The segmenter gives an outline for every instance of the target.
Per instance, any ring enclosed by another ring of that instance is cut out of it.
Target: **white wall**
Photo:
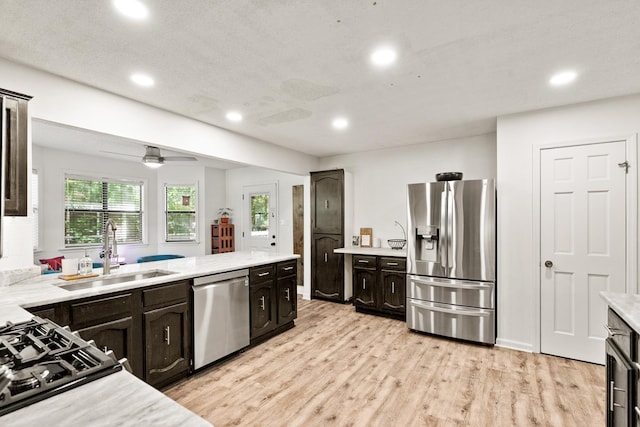
[[[293,253],[293,227],[292,220],[293,216],[292,197],[292,185],[303,185],[305,176],[292,174],[254,167],[227,170],[226,175],[227,182],[226,191],[227,197],[225,206],[233,209],[232,222],[236,224],[235,228],[236,250],[242,250],[242,194],[244,186],[277,183],[278,187],[278,202],[279,222],[277,230],[277,247],[279,252]]]
[[[628,137],[634,134],[634,141],[640,129],[640,96],[637,95],[508,116],[498,117],[497,128],[498,227],[498,344],[529,351],[539,351],[539,339],[537,325],[539,317],[536,307],[538,285],[534,283],[539,255],[533,252],[534,245],[533,238],[535,217],[533,198],[534,154],[538,145],[561,142],[572,142],[614,137]],[[632,158],[630,167],[638,167],[638,161]],[[636,292],[635,286],[631,291]]]
[[[175,253],[187,256],[197,256],[209,253],[210,243],[210,218],[212,206],[225,199],[224,171],[200,166],[188,166],[167,164],[158,169],[149,169],[140,163],[116,160],[73,153],[34,145],[33,150],[33,168],[38,170],[39,177],[40,209],[39,207],[40,250],[33,257],[35,263],[39,259],[63,255],[67,257],[80,257],[83,253],[83,249],[64,249],[64,173],[101,177],[134,179],[145,181],[145,244],[129,245],[119,244],[118,249],[119,255],[126,258],[126,263],[133,263],[140,256],[161,253]],[[197,184],[199,196],[198,207],[198,242],[164,243],[164,183],[177,184]],[[92,259],[98,261],[100,248],[93,248],[88,252]]]
[[[226,207],[226,171],[212,168],[205,168],[205,187],[204,191],[205,203],[204,213],[205,235],[205,254],[211,254],[211,237],[210,226],[213,222],[213,220],[218,218],[217,210],[221,207]]]
[[[406,203],[406,185],[410,183],[435,181],[435,173],[447,171],[460,171],[464,173],[464,179],[496,178],[496,156],[495,133],[458,139],[435,142],[390,149],[330,157],[320,159],[320,170],[343,168],[353,174],[353,230],[347,231],[347,235],[359,235],[360,227],[372,227],[374,238],[381,238],[383,248],[388,246],[386,240],[392,238],[403,238],[403,231],[393,223],[397,221],[406,229],[407,216]],[[350,240],[345,243],[350,244]]]
[[[296,173],[306,173],[316,165],[317,158],[193,120],[85,85],[5,60],[0,58],[0,80],[4,88],[34,96],[29,105],[29,115],[34,118],[118,136],[153,145],[219,158],[226,160]],[[33,257],[31,242],[32,219],[30,212],[28,217],[4,218],[3,223],[3,256],[0,260],[0,271],[31,267]],[[31,145],[29,141],[28,156],[29,171],[32,163]]]

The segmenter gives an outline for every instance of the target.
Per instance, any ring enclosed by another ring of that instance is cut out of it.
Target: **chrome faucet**
[[[114,221],[110,219],[106,222],[104,231],[103,242],[103,252],[104,256],[103,269],[103,274],[110,274],[111,268],[117,269],[120,265],[116,263],[113,267],[111,265],[111,257],[118,258],[117,249],[116,232],[117,228]],[[109,247],[109,228],[111,227],[113,233],[113,237],[112,248]]]

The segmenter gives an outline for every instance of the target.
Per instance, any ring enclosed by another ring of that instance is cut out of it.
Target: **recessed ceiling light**
[[[227,113],[225,117],[230,121],[234,122],[238,122],[242,121],[243,117],[239,112],[231,111]]]
[[[380,48],[376,50],[372,53],[371,58],[372,63],[378,66],[382,67],[387,66],[395,62],[397,56],[396,51],[390,48],[384,47],[385,48]]]
[[[333,120],[332,125],[334,128],[339,129],[345,129],[349,124],[348,120],[344,118],[337,118]]]
[[[140,86],[146,87],[150,87],[154,85],[155,83],[153,78],[147,75],[141,74],[134,74],[130,76],[131,81]]]
[[[548,83],[554,86],[560,86],[565,85],[572,82],[576,79],[577,75],[576,71],[563,71],[552,76]]]
[[[140,20],[147,18],[148,14],[148,10],[145,4],[138,0],[113,0],[113,4],[118,11],[124,15],[130,18]]]

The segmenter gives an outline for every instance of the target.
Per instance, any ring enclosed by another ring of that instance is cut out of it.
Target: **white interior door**
[[[541,352],[596,363],[604,364],[605,354],[604,346],[606,315],[606,304],[599,295],[600,291],[626,292],[626,169],[618,164],[625,162],[625,141],[620,141],[547,149],[541,150],[540,171],[540,229],[541,269],[540,298]]]
[[[277,183],[270,184],[243,186],[243,213],[242,217],[243,224],[242,233],[244,250],[277,251],[277,228],[278,222],[277,199]]]

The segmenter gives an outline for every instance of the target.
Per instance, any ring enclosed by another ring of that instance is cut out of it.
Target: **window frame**
[[[135,242],[124,242],[118,241],[118,246],[140,245],[144,245],[148,243],[147,234],[148,214],[146,209],[148,185],[147,180],[137,177],[123,177],[111,178],[100,175],[94,175],[83,173],[66,172],[63,174],[62,189],[62,203],[63,207],[62,214],[62,233],[63,249],[69,249],[95,247],[101,247],[104,242],[94,243],[67,243],[66,232],[66,180],[71,179],[101,182],[104,186],[104,183],[134,184],[140,186],[140,215],[141,221],[140,240]],[[94,211],[107,213],[106,217],[103,221],[103,229],[108,217],[108,212],[103,209]],[[103,197],[102,206],[108,206],[108,199],[106,205]]]
[[[164,205],[163,209],[164,213],[164,243],[199,243],[199,228],[200,230],[199,221],[200,212],[199,205],[199,187],[197,182],[193,183],[173,183],[165,182],[163,185],[163,198]],[[195,225],[194,230],[194,235],[193,239],[169,239],[169,215],[172,213],[192,213],[194,216],[194,221]],[[193,211],[169,211],[168,200],[168,188],[188,187],[193,188],[195,200],[193,203],[194,209]]]

